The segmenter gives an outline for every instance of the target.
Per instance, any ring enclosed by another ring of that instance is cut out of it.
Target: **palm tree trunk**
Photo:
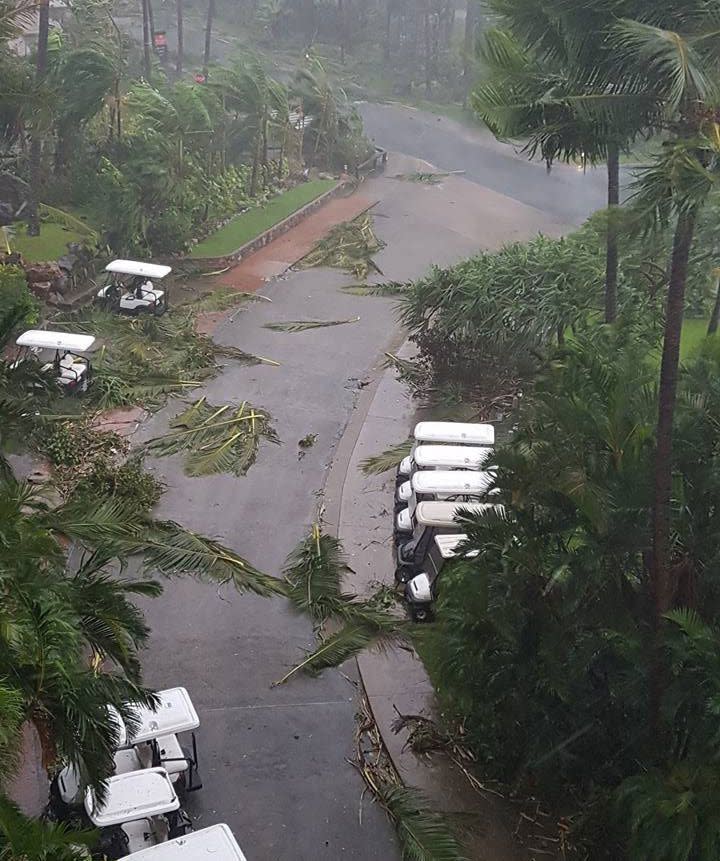
[[[258,193],[258,180],[260,171],[260,167],[262,147],[262,136],[259,130],[255,143],[253,160],[250,187],[250,194],[252,198]]]
[[[339,36],[340,58],[341,65],[345,65],[345,13],[344,0],[338,0],[338,14]]]
[[[426,97],[430,99],[431,93],[431,45],[430,22],[430,15],[426,5],[423,16],[424,34],[424,53],[425,51],[424,61],[425,91]]]
[[[176,0],[177,22],[177,47],[176,72],[178,77],[182,76],[184,57],[184,34],[183,29],[184,23],[183,4],[183,0]]]
[[[709,322],[707,332],[708,337],[716,333],[720,322],[720,274],[718,274],[718,279],[716,297],[712,313]]]
[[[605,323],[612,323],[616,320],[617,314],[618,251],[618,235],[617,216],[619,201],[619,146],[615,143],[608,144],[607,159],[608,189],[608,215],[606,245],[605,319]]]
[[[474,55],[475,41],[477,22],[477,0],[467,0],[464,35],[463,60],[464,107],[466,105],[472,84],[471,79],[472,62]]]
[[[384,58],[386,61],[390,59],[391,49],[392,10],[392,5],[391,0],[386,0],[387,4],[386,12],[385,31],[384,54]]]
[[[151,46],[152,46],[154,50],[154,38],[155,34],[154,17],[154,12],[152,4],[152,0],[147,0],[148,16]]]
[[[42,180],[41,171],[42,140],[40,129],[41,121],[36,112],[32,135],[29,164],[30,170],[30,178],[27,220],[27,233],[31,236],[38,236],[40,232],[40,224],[38,212],[39,197]],[[36,85],[41,84],[47,72],[48,41],[49,31],[49,0],[39,0],[38,5],[39,19],[36,64]]]
[[[212,31],[215,9],[215,0],[208,0],[207,18],[205,34],[205,41],[203,65],[203,75],[207,79],[211,54],[211,47]]]
[[[680,349],[680,342],[684,308],[684,298],[689,256],[698,212],[694,209],[679,215],[674,237],[668,293],[666,305],[665,329],[659,387],[659,399],[654,479],[653,540],[652,578],[655,606],[656,622],[659,627],[662,617],[671,607],[673,590],[669,575],[670,561],[671,498],[673,427]]]
[[[151,39],[149,9],[149,0],[141,0],[142,5],[143,45],[143,73],[146,80],[150,83],[151,77],[152,64],[151,57]]]

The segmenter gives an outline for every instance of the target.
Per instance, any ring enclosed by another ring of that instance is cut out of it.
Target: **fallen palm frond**
[[[349,319],[324,321],[326,320],[294,321],[290,321],[264,324],[264,328],[270,329],[274,331],[291,332],[291,333],[304,331],[309,329],[334,326],[357,322],[361,319],[359,317]]]
[[[261,572],[233,551],[213,540],[186,529],[172,521],[154,521],[130,550],[144,553],[144,566],[147,571],[157,572],[168,577],[190,574],[222,584],[231,583],[239,592],[250,592],[264,597],[285,594],[286,590],[284,581]]]
[[[249,365],[261,363],[277,365],[273,360],[253,355],[233,347],[217,345],[209,336],[199,333],[195,326],[195,308],[184,305],[159,318],[149,315],[131,318],[95,308],[82,310],[74,314],[59,316],[52,321],[53,328],[80,333],[92,334],[103,341],[103,348],[93,356],[94,382],[85,401],[104,408],[137,404],[150,408],[161,406],[167,400],[167,396],[185,391],[218,372],[218,356]]]
[[[348,570],[340,542],[336,538],[323,535],[317,523],[307,538],[303,540],[289,556],[284,570],[287,587],[287,596],[296,608],[309,614],[318,632],[326,622],[334,623],[336,630],[322,637],[317,647],[309,653],[282,678],[275,685],[283,684],[300,670],[313,675],[326,668],[337,666],[366,648],[382,647],[407,637],[407,626],[405,622],[388,612],[386,608],[372,598],[360,601],[355,595],[343,593],[341,589],[342,576]]]
[[[360,279],[365,279],[371,268],[382,274],[371,258],[386,245],[375,235],[371,215],[366,212],[349,222],[345,222],[334,227],[326,237],[318,242],[311,252],[298,263],[299,267],[306,268],[324,266],[343,269],[352,273]]]
[[[236,290],[231,287],[226,287],[206,294],[193,302],[187,304],[196,312],[215,312],[227,310],[245,302],[260,301],[264,300],[270,302],[268,298],[257,294]]]
[[[251,354],[234,347],[219,345],[215,344],[214,349],[215,355],[226,357],[245,365],[251,365],[264,364],[275,367],[280,367],[280,363],[271,359]]]
[[[39,213],[42,218],[48,221],[60,224],[66,229],[80,234],[86,239],[90,241],[94,244],[98,241],[98,233],[80,219],[73,215],[64,211],[40,202],[38,208]]]
[[[358,284],[345,286],[341,288],[344,292],[355,295],[370,296],[396,296],[407,292],[412,282],[403,282],[392,281],[374,285],[366,285]]]
[[[414,440],[410,438],[403,442],[389,448],[377,455],[371,456],[361,461],[360,466],[361,471],[367,475],[378,475],[397,467],[402,459],[410,454]]]
[[[441,181],[451,175],[449,172],[412,172],[410,173],[394,175],[392,178],[397,180],[434,185],[443,182]]]
[[[237,409],[229,404],[218,407],[208,404],[205,398],[201,398],[169,422],[172,431],[162,436],[152,439],[146,445],[147,451],[163,456],[186,452],[185,471],[190,477],[227,472],[240,476],[245,474],[255,461],[261,438],[279,445],[279,440],[270,423],[269,414],[244,402]]]
[[[384,745],[365,694],[361,693],[360,707],[357,716],[358,723],[355,735],[356,753],[352,763],[358,770],[377,801],[381,805],[396,828],[404,861],[466,861],[460,842],[454,833],[449,819],[431,808],[430,803],[421,793],[404,786],[390,758]]]

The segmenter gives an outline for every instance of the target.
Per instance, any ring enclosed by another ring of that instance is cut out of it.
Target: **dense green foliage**
[[[477,559],[460,563],[443,575],[434,648],[439,656],[441,689],[447,707],[464,721],[467,735],[487,771],[525,791],[538,793],[575,821],[575,841],[587,841],[593,857],[618,858],[629,833],[636,858],[712,858],[720,832],[710,807],[715,796],[717,737],[714,720],[718,687],[718,635],[713,628],[720,596],[717,574],[717,424],[720,417],[719,356],[715,342],[682,373],[674,467],[681,510],[675,521],[677,582],[665,640],[667,675],[659,722],[649,719],[651,680],[654,669],[652,602],[647,560],[650,547],[651,471],[656,403],[655,360],[633,326],[614,333],[598,330],[581,336],[556,353],[524,397],[517,416],[518,430],[495,454],[497,480],[506,513],[489,515],[467,523],[468,547],[479,550]]]

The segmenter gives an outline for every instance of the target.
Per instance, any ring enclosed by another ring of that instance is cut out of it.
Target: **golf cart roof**
[[[178,810],[180,803],[168,773],[164,768],[156,767],[112,776],[106,782],[106,801],[101,807],[97,805],[92,787],[87,788],[85,798],[85,809],[94,826],[102,828],[125,823]]]
[[[145,277],[158,280],[163,278],[169,274],[172,270],[170,266],[127,260],[118,259],[111,262],[106,266],[106,271],[111,273]]]
[[[446,560],[454,558],[458,555],[457,550],[460,545],[467,540],[468,534],[460,533],[452,535],[436,535],[434,540],[442,558]],[[464,558],[473,558],[479,555],[479,550],[475,549],[463,554]]]
[[[126,861],[204,861],[247,861],[227,824],[217,824],[142,850],[126,857]]]
[[[478,470],[492,453],[492,448],[481,446],[429,445],[422,444],[416,448],[413,456],[416,464],[419,468],[438,467],[452,469]]]
[[[90,335],[42,330],[28,330],[19,336],[16,341],[17,346],[44,349],[51,349],[84,352],[90,350],[96,340],[94,336]]]
[[[199,718],[187,691],[183,686],[157,692],[161,701],[156,710],[132,703],[132,707],[141,722],[137,732],[131,734],[131,741],[133,745],[159,737],[195,729],[199,726]]]
[[[494,445],[495,439],[495,430],[492,424],[423,421],[415,425],[414,437],[417,442],[444,443],[467,445]]]
[[[411,480],[413,491],[417,494],[478,494],[486,491],[494,479],[493,473],[465,470],[427,470],[414,473]]]

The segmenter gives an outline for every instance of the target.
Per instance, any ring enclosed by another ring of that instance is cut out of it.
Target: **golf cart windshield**
[[[108,779],[106,785],[106,799],[102,805],[98,805],[93,788],[88,788],[85,797],[85,809],[91,821],[96,827],[103,828],[160,815],[177,810],[181,804],[165,768],[152,768],[113,776]]]
[[[126,861],[205,861],[247,861],[229,827],[225,824],[218,824],[136,852],[126,857]]]
[[[114,260],[106,266],[106,272],[116,275],[123,275],[134,276],[156,280],[160,280],[167,276],[172,270],[170,266],[127,260]]]
[[[139,705],[134,704],[130,706],[136,713],[141,724],[136,731],[130,734],[130,743],[137,744],[151,740],[159,737],[197,729],[199,725],[199,718],[186,689],[182,687],[178,687],[158,692],[160,702],[155,710]]]

